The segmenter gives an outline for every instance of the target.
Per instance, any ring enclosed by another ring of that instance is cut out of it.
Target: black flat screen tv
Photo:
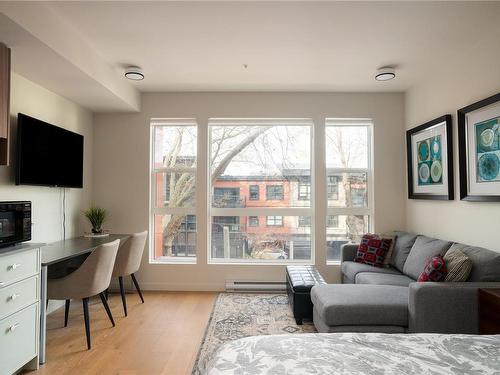
[[[17,157],[16,185],[32,185],[77,188],[83,188],[83,179],[84,137],[78,134],[23,114],[18,113]]]

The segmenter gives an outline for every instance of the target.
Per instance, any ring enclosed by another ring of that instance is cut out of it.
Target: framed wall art
[[[460,199],[471,201],[500,201],[500,93],[458,110],[459,150],[460,188]]]
[[[406,131],[407,151],[408,191],[408,199],[454,200],[452,136],[452,122],[451,115],[448,114]]]

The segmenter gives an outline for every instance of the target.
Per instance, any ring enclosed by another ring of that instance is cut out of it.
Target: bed
[[[275,375],[336,374],[416,374],[433,374],[437,375],[452,374],[500,374],[500,335],[483,336],[473,335],[351,333],[326,333],[322,334],[277,335],[248,337],[224,344],[207,363],[207,375],[246,375],[271,374]]]

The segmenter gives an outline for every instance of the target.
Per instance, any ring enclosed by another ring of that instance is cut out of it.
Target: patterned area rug
[[[238,293],[222,293],[217,297],[193,370],[192,375],[204,375],[208,359],[214,354],[220,345],[226,342],[250,336],[278,334],[291,334],[316,332],[314,325],[306,321],[302,326],[296,325],[292,312],[288,304],[288,298],[286,294],[260,294]]]

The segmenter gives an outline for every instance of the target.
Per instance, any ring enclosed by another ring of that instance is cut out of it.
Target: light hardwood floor
[[[64,309],[60,309],[48,317],[47,362],[37,371],[26,374],[73,374],[168,375],[179,375],[190,374],[212,309],[216,293],[196,292],[144,292],[145,304],[141,304],[138,294],[127,294],[128,317],[124,317],[120,296],[116,294],[110,294],[109,301],[116,324],[113,328],[99,299],[93,298],[89,307],[91,320],[92,348],[89,352],[86,347],[82,305],[80,301],[72,301],[68,327],[64,328]]]

